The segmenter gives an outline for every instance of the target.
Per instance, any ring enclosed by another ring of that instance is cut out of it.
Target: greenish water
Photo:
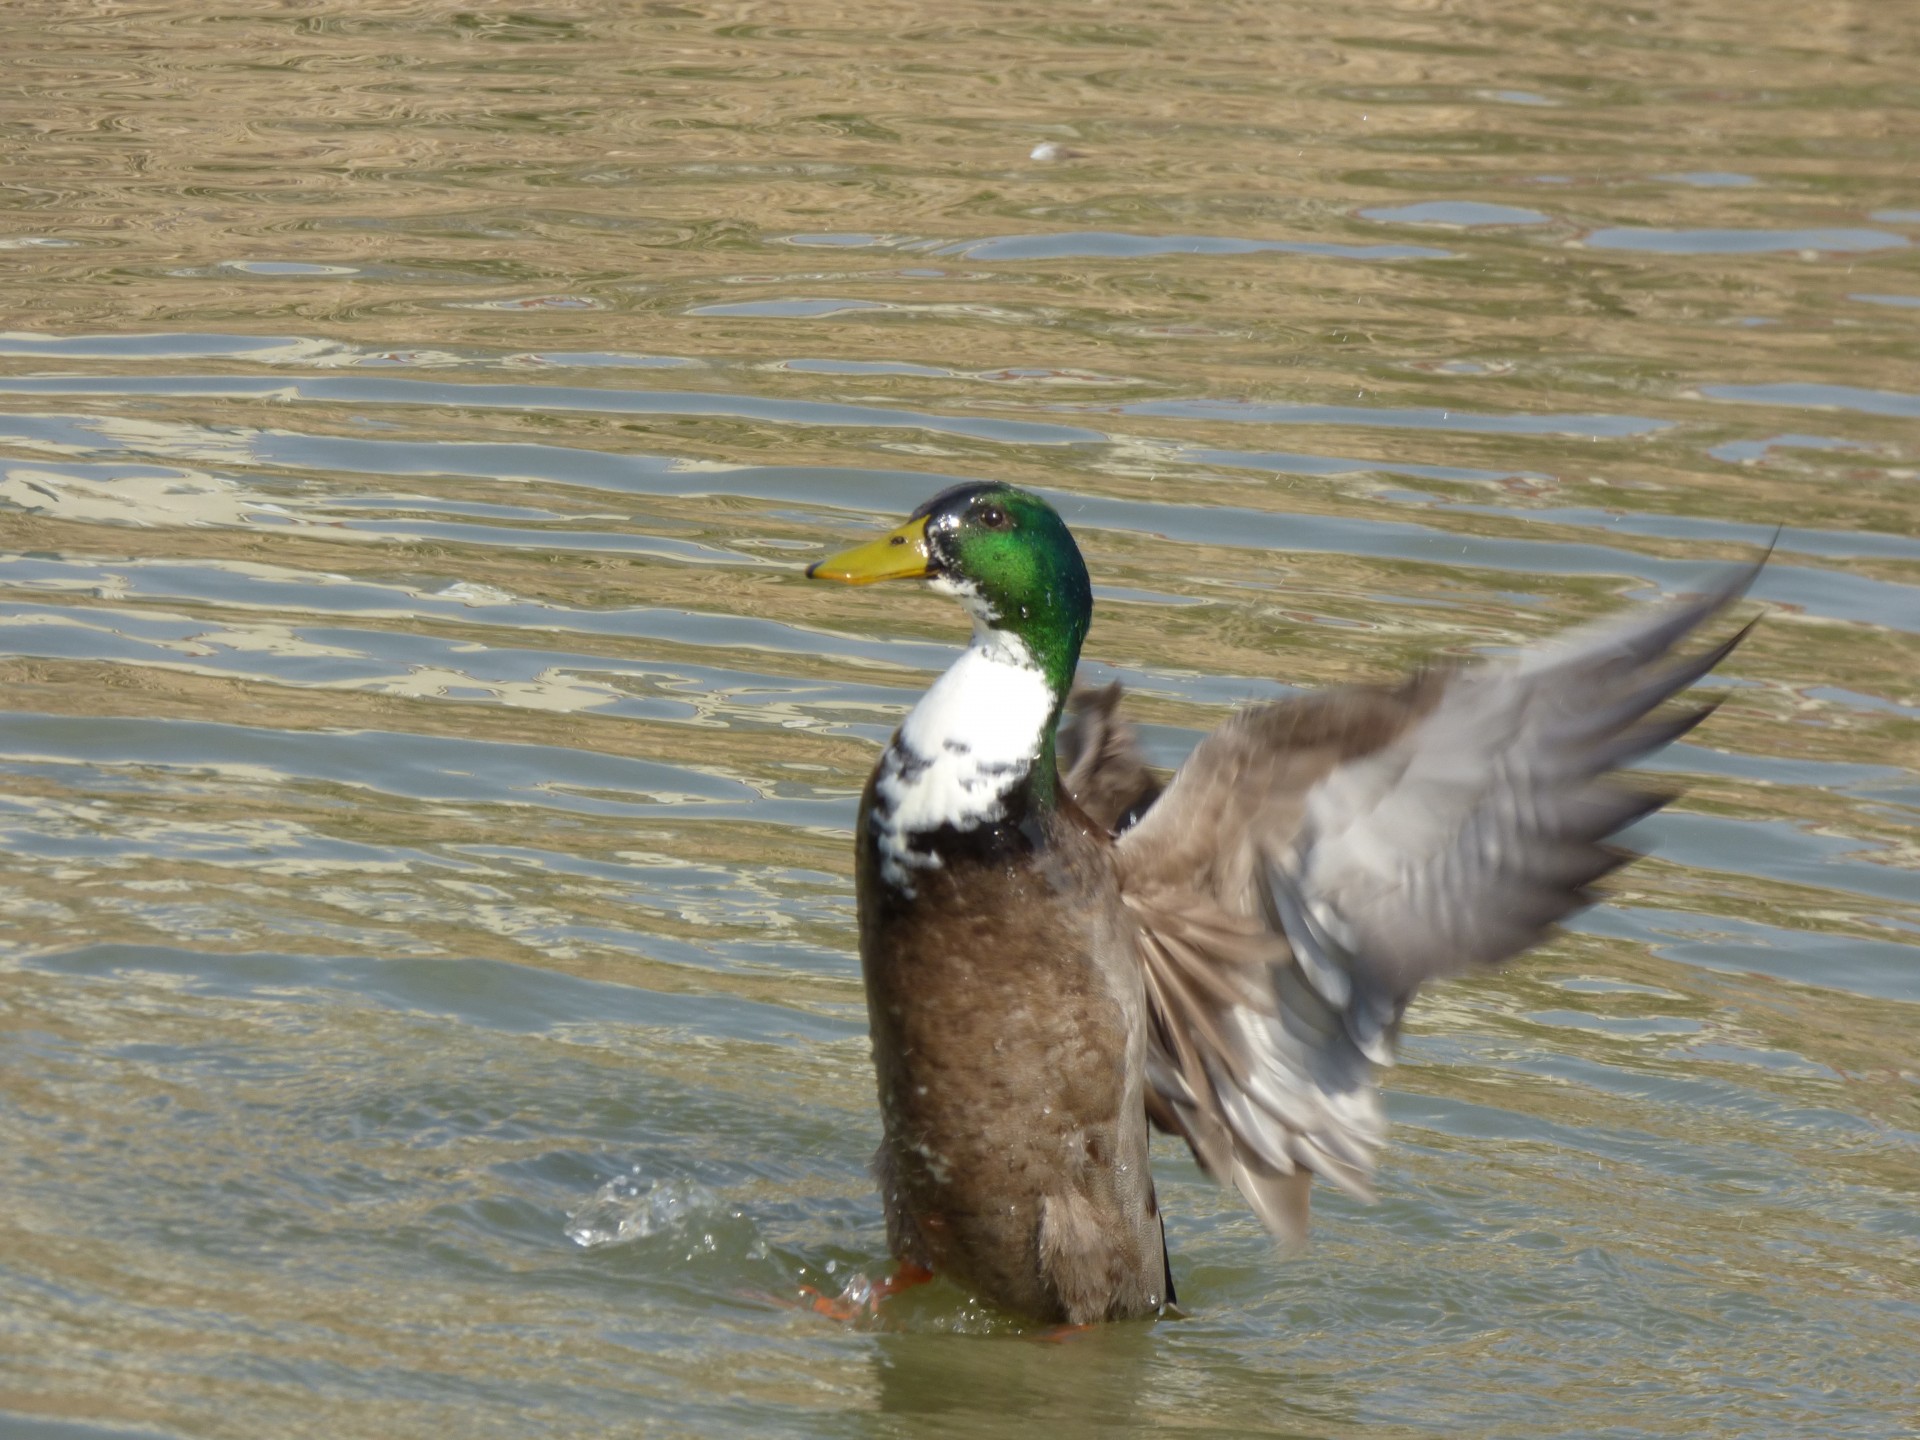
[[[1920,1434],[1920,526],[1920,8],[1898,5],[1166,5],[772,5],[28,4],[10,6],[0,170],[0,1433],[23,1436],[1078,1435],[1873,1437]],[[1045,490],[1081,533],[1099,588],[1091,676],[1124,679],[1166,765],[1238,702],[1510,645],[1694,582],[1785,526],[1757,594],[1769,617],[1715,682],[1725,707],[1660,763],[1689,786],[1609,905],[1525,963],[1424,998],[1388,1087],[1394,1136],[1372,1209],[1323,1192],[1312,1246],[1286,1258],[1170,1144],[1156,1160],[1186,1318],[1039,1344],[937,1288],[905,1298],[882,1328],[844,1329],[787,1302],[885,1267],[849,869],[853,799],[880,742],[963,634],[946,601],[806,585],[800,567],[957,478],[992,475]]]

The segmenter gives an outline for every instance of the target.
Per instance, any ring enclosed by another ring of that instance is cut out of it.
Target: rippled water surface
[[[1908,4],[1276,3],[487,5],[15,0],[0,114],[0,1430],[21,1436],[944,1435],[1206,1432],[1314,1436],[1910,1436],[1920,1391],[1920,9]],[[1238,702],[1511,645],[1695,582],[1785,527],[1756,595],[1768,618],[1714,683],[1725,707],[1661,763],[1689,787],[1611,903],[1527,962],[1424,998],[1389,1086],[1394,1138],[1373,1209],[1323,1192],[1312,1247],[1287,1259],[1170,1144],[1157,1158],[1186,1318],[1039,1344],[935,1289],[851,1330],[790,1308],[796,1289],[884,1269],[848,848],[856,791],[892,723],[952,653],[962,621],[937,597],[808,586],[799,567],[961,476],[1039,487],[1078,528],[1100,587],[1091,674],[1124,679],[1166,765]]]

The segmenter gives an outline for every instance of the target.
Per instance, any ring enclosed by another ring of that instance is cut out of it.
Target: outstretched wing
[[[1705,595],[1578,632],[1512,660],[1426,673],[1396,689],[1348,688],[1243,710],[1202,741],[1156,803],[1115,843],[1123,896],[1137,919],[1152,1013],[1149,1073],[1155,1119],[1184,1135],[1209,1173],[1235,1184],[1272,1231],[1288,1239],[1304,1233],[1310,1176],[1318,1174],[1365,1198],[1384,1130],[1372,1070],[1390,1062],[1400,1017],[1422,982],[1511,958],[1594,898],[1590,886],[1633,855],[1606,843],[1611,835],[1672,797],[1626,781],[1616,771],[1688,732],[1712,710],[1659,708],[1726,658],[1747,630],[1699,654],[1678,655],[1673,647],[1747,589],[1759,565],[1726,576]]]

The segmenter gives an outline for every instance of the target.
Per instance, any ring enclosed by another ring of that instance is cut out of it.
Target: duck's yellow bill
[[[929,572],[925,516],[910,520],[881,538],[808,566],[807,576],[858,585],[899,578],[924,578]]]

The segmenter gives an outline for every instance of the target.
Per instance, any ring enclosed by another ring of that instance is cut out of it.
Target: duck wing
[[[1591,885],[1634,855],[1606,843],[1613,833],[1673,798],[1615,773],[1691,730],[1714,708],[1661,708],[1728,655],[1748,631],[1692,655],[1674,648],[1750,586],[1759,564],[1725,575],[1705,594],[1575,632],[1516,658],[1423,673],[1394,688],[1348,687],[1242,710],[1202,741],[1151,808],[1115,841],[1121,895],[1136,920],[1150,1006],[1149,1109],[1157,1122],[1185,1137],[1205,1170],[1238,1188],[1269,1229],[1285,1240],[1305,1234],[1310,1177],[1317,1174],[1366,1199],[1384,1130],[1373,1069],[1390,1063],[1401,1016],[1421,983],[1505,960],[1542,940],[1553,925],[1594,900]]]
[[[1056,750],[1062,784],[1087,815],[1112,834],[1129,828],[1162,792],[1163,784],[1147,765],[1139,749],[1134,728],[1117,710],[1123,691],[1118,681],[1103,687],[1076,686],[1067,701],[1066,717],[1057,734]]]

